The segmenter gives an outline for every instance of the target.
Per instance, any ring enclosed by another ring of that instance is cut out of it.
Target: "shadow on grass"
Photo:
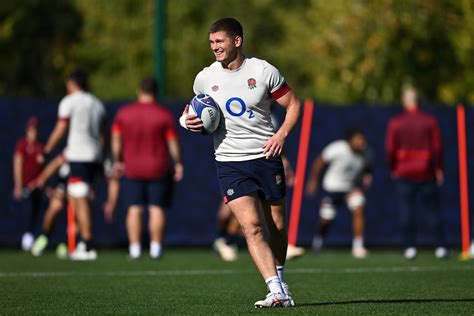
[[[342,305],[373,304],[409,304],[414,303],[412,304],[425,303],[447,303],[470,302],[474,302],[474,298],[465,298],[461,299],[397,299],[389,300],[391,299],[369,300],[354,300],[346,301],[324,302],[308,303],[298,304],[297,307],[320,306]]]

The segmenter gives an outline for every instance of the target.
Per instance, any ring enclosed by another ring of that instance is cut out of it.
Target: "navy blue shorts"
[[[96,176],[101,170],[101,166],[99,163],[91,162],[69,162],[70,167],[69,182],[75,182],[79,181],[91,184],[93,183]]]
[[[222,162],[216,161],[217,173],[225,203],[240,197],[256,193],[261,197],[267,201],[278,201],[285,197],[286,193],[285,175],[282,162],[280,158],[269,160],[265,158],[254,159],[254,160],[231,162]]]
[[[171,174],[162,178],[151,180],[143,180],[124,177],[123,182],[123,190],[121,190],[127,206],[135,205],[146,206],[151,205],[166,208],[170,206],[172,198],[173,188],[173,180]]]

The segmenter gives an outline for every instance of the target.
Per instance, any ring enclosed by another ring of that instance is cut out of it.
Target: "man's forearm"
[[[19,154],[15,154],[14,159],[13,169],[14,177],[14,185],[20,187],[23,185],[22,182],[22,156]]]
[[[301,105],[299,100],[295,97],[293,97],[289,105],[286,109],[286,113],[284,121],[277,133],[281,134],[285,139],[289,134],[294,128],[298,122],[301,112]]]
[[[172,140],[168,140],[168,146],[171,158],[175,164],[180,164],[182,163],[181,156],[181,151],[179,143],[177,139],[170,139]]]
[[[112,134],[112,138],[111,145],[112,154],[114,162],[118,162],[122,160],[121,157],[122,144],[121,141],[121,135],[117,134]]]

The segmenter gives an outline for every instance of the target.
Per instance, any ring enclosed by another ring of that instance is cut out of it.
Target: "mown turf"
[[[188,315],[235,314],[362,315],[474,315],[474,262],[461,262],[454,258],[446,261],[435,260],[431,252],[423,252],[415,261],[405,262],[397,251],[374,251],[367,260],[359,261],[352,259],[346,251],[328,251],[321,256],[308,255],[287,264],[287,280],[299,307],[290,309],[268,310],[257,310],[253,308],[254,301],[265,296],[266,288],[245,252],[237,263],[223,263],[208,250],[168,250],[162,261],[152,261],[147,258],[134,262],[128,262],[124,251],[100,251],[98,262],[80,262],[58,261],[52,253],[36,258],[16,251],[4,250],[0,252],[0,315],[20,314],[24,315],[37,314],[57,315],[84,314],[184,314]]]

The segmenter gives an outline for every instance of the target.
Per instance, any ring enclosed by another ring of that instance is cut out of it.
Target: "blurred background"
[[[311,162],[328,143],[344,136],[345,129],[356,126],[363,129],[375,154],[374,187],[368,194],[366,239],[368,246],[398,246],[401,242],[396,203],[385,157],[385,129],[390,117],[400,112],[399,102],[402,88],[412,84],[419,89],[423,108],[436,115],[440,123],[444,147],[446,181],[442,188],[442,207],[450,245],[459,245],[460,233],[456,111],[453,105],[466,104],[468,158],[474,154],[471,123],[474,119],[474,111],[468,105],[474,103],[474,0],[438,0],[322,1],[244,0],[240,1],[198,0],[113,0],[27,0],[0,2],[0,246],[17,246],[22,235],[18,207],[12,198],[12,160],[15,141],[22,136],[28,116],[36,115],[40,122],[40,139],[45,141],[56,121],[58,101],[65,94],[64,79],[77,67],[89,70],[91,91],[105,102],[110,123],[119,107],[135,98],[136,87],[142,77],[152,74],[158,78],[160,85],[160,99],[178,118],[185,103],[193,96],[192,85],[195,75],[212,61],[207,36],[209,25],[218,18],[232,15],[244,25],[246,53],[265,59],[277,66],[300,97],[314,99],[316,104],[308,158]],[[215,215],[221,199],[213,161],[211,138],[179,131],[184,157],[185,179],[177,185],[173,207],[169,210],[165,245],[210,245],[216,236]],[[103,179],[99,182],[94,210],[94,233],[100,246],[126,245],[124,221],[125,208],[120,205],[114,224],[106,224],[101,211],[107,190]],[[310,244],[318,215],[316,199],[303,199],[298,244]],[[328,245],[349,245],[351,238],[349,212],[339,212],[339,217],[328,238]],[[299,126],[288,140],[286,150],[294,168],[298,155]],[[432,245],[432,235],[423,224],[431,216],[420,211],[420,244]],[[469,159],[469,176],[474,176],[473,161]],[[66,224],[56,231],[55,236],[64,234]]]

